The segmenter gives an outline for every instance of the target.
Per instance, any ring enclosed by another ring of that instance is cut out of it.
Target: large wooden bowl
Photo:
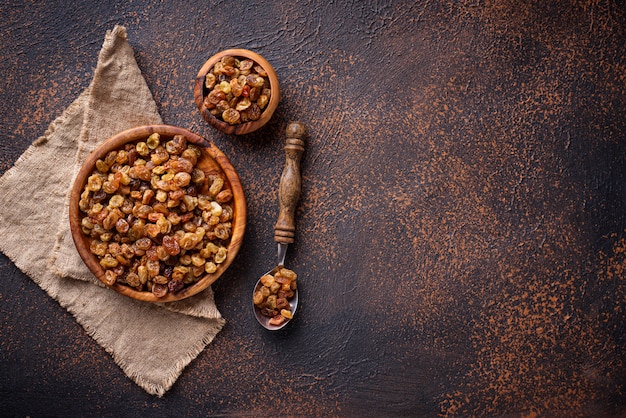
[[[271,118],[279,103],[280,99],[280,89],[278,79],[275,71],[271,64],[259,54],[245,49],[228,49],[220,52],[209,58],[201,68],[196,78],[195,82],[194,91],[195,103],[203,118],[211,125],[217,129],[227,134],[241,135],[253,132],[265,125]],[[231,125],[213,116],[207,108],[203,104],[208,92],[204,84],[206,75],[224,56],[242,57],[252,60],[261,66],[267,73],[270,84],[271,96],[269,102],[258,120]]]
[[[246,204],[243,189],[238,175],[228,159],[215,145],[198,135],[182,128],[166,125],[152,125],[133,128],[117,134],[107,140],[94,151],[83,164],[76,178],[71,194],[69,213],[71,231],[75,245],[81,257],[91,272],[106,285],[104,278],[105,273],[98,260],[90,251],[90,238],[82,232],[81,221],[84,216],[79,208],[79,200],[88,178],[94,169],[96,161],[105,157],[108,152],[123,147],[125,143],[143,141],[152,133],[159,133],[162,138],[170,138],[178,134],[186,136],[188,142],[201,146],[202,154],[196,166],[206,173],[212,173],[219,172],[225,179],[225,185],[229,186],[233,195],[231,203],[233,208],[232,231],[226,259],[218,268],[215,273],[207,274],[191,285],[176,293],[168,293],[163,297],[159,298],[149,291],[139,291],[124,284],[116,283],[108,287],[122,294],[138,300],[150,302],[169,302],[186,298],[196,294],[205,289],[219,278],[234,260],[242,243],[246,224]]]

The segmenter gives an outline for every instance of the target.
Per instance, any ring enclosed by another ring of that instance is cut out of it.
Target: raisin
[[[249,99],[250,101],[254,101],[258,100],[258,99],[261,94],[261,89],[257,87],[252,87],[250,90]]]
[[[220,59],[220,62],[225,66],[235,67],[236,61],[235,57],[228,55],[226,55]]]
[[[167,235],[163,237],[163,239],[162,244],[166,251],[171,255],[178,255],[180,252],[180,246],[178,241],[176,237]]]
[[[188,159],[184,158],[180,158],[171,162],[171,168],[175,173],[182,172],[191,173],[193,172],[194,164]]]
[[[168,141],[165,148],[169,154],[181,154],[186,148],[187,142],[185,137],[181,135],[175,135],[172,140]]]
[[[161,298],[165,296],[168,292],[168,286],[164,284],[162,284],[154,283],[152,287],[152,293],[157,297]]]
[[[240,120],[240,112],[235,109],[230,108],[223,111],[222,115],[222,119],[226,122],[232,125],[237,124]]]
[[[130,228],[129,223],[124,219],[123,218],[118,220],[115,226],[116,230],[120,233],[127,233]]]
[[[92,201],[95,203],[99,203],[105,200],[107,196],[107,193],[102,190],[97,190],[99,191],[94,192],[92,196]]]
[[[182,281],[176,280],[172,280],[168,282],[168,288],[170,292],[175,293],[183,289],[184,285],[184,282]]]
[[[219,90],[212,90],[207,97],[208,100],[211,104],[216,105],[221,101],[226,99],[226,95],[223,91]]]
[[[273,317],[268,321],[269,325],[278,326],[282,324],[286,321],[286,318],[282,315],[277,315]]]
[[[174,268],[175,267],[166,265],[163,269],[163,276],[165,276],[168,280],[172,278],[172,273],[174,270]]]
[[[129,166],[133,166],[139,155],[136,148],[134,147],[130,149],[127,154],[127,163]]]
[[[247,59],[245,59],[240,61],[239,69],[243,72],[251,70],[254,64],[254,61]]]
[[[261,110],[257,104],[253,102],[247,110],[247,115],[250,120],[254,121],[258,120],[261,116]]]
[[[216,201],[221,204],[229,202],[232,198],[233,197],[232,192],[231,190],[227,189],[225,189],[218,193],[216,197]]]

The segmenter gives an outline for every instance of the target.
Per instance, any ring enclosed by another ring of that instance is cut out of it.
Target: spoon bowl
[[[258,322],[265,328],[272,331],[279,330],[287,325],[291,321],[288,319],[279,325],[270,324],[270,318],[262,314],[260,308],[253,304],[253,311]],[[268,275],[274,276],[280,269],[284,267],[284,260],[286,253],[287,246],[279,243],[278,246],[278,265],[273,269],[264,274],[263,276]],[[288,300],[292,316],[295,315],[298,304],[298,290],[297,287],[294,291],[294,296],[289,299]],[[255,292],[261,288],[262,284],[260,278],[256,283],[254,289]]]

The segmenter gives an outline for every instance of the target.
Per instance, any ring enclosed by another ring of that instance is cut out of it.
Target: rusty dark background
[[[621,1],[305,1],[82,1],[6,1],[0,3],[0,175],[10,168],[20,155],[89,84],[105,32],[116,24],[125,25],[138,62],[165,122],[191,129],[215,142],[239,171],[247,196],[249,215],[245,241],[235,263],[215,286],[216,301],[228,324],[161,400],[137,388],[67,312],[0,254],[0,414],[10,416],[395,416],[602,417],[626,416],[626,216],[626,8]],[[275,116],[265,128],[242,138],[214,132],[200,117],[193,100],[193,80],[204,61],[215,52],[231,47],[253,49],[274,64],[284,96]],[[275,263],[272,228],[277,214],[276,191],[283,162],[284,128],[289,120],[306,122],[310,134],[303,160],[303,194],[297,213],[298,234],[286,260],[301,276],[301,307],[291,327],[275,335],[262,330],[251,316],[249,297],[256,278]]]

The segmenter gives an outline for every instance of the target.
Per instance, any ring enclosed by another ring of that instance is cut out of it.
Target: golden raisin
[[[240,120],[240,114],[238,110],[230,108],[227,109],[222,112],[222,119],[226,122],[232,125],[237,124]]]
[[[231,190],[227,189],[223,190],[217,194],[216,199],[217,203],[225,203],[229,202],[232,198],[233,197],[232,192]]]
[[[261,291],[255,291],[253,295],[253,304],[256,305],[260,305],[264,302],[265,298],[262,293]]]
[[[227,251],[225,247],[220,247],[218,251],[214,256],[214,261],[216,264],[220,264],[224,262],[226,259],[227,255]]]
[[[205,77],[205,86],[207,89],[211,89],[215,86],[216,80],[216,78],[214,74],[212,73],[207,73]]]
[[[226,94],[220,90],[212,90],[207,97],[208,100],[211,104],[216,105],[221,101],[226,99]]]
[[[164,249],[171,255],[178,255],[180,252],[180,246],[176,237],[167,235],[163,237],[163,241],[162,241]]]
[[[105,283],[110,286],[114,284],[116,282],[117,278],[117,274],[111,270],[106,270],[105,273],[104,278]]]
[[[185,137],[181,135],[175,135],[170,141],[166,142],[166,148],[165,146],[166,151],[170,154],[181,154],[186,148],[186,142],[187,142]]]
[[[236,63],[236,61],[235,57],[228,55],[224,55],[220,60],[221,63],[225,66],[229,66],[234,67]]]
[[[205,272],[211,274],[216,272],[217,271],[217,267],[215,263],[208,261],[210,262],[206,262],[205,267]]]
[[[140,142],[136,144],[136,149],[138,154],[142,156],[147,156],[149,153],[149,147],[148,147],[146,142]]]
[[[246,110],[251,104],[251,99],[249,98],[243,98],[236,104],[235,109],[235,110],[240,111]]]
[[[254,61],[248,59],[244,59],[240,61],[240,62],[239,68],[241,72],[250,71],[251,70],[254,64]]]
[[[269,97],[267,95],[263,94],[261,95],[260,95],[256,102],[257,105],[260,109],[264,109],[267,105],[269,101]]]
[[[100,261],[100,263],[99,263],[103,268],[108,269],[115,267],[120,263],[110,254],[106,254]]]
[[[160,142],[160,134],[158,133],[153,133],[148,138],[147,137],[146,144],[150,150],[154,150],[155,149],[159,146]]]
[[[268,73],[265,70],[261,65],[256,65],[255,64],[254,69],[256,72],[258,74],[263,77],[268,77]]]
[[[252,89],[252,87],[256,87],[258,88],[263,87],[264,83],[264,78],[257,74],[251,74],[246,77],[246,82]]]
[[[221,191],[224,184],[224,180],[220,177],[215,177],[213,180],[209,189],[209,193],[211,196],[215,196]]]
[[[130,228],[129,224],[128,223],[125,219],[122,218],[117,221],[115,227],[118,233],[124,234],[127,233]]]

